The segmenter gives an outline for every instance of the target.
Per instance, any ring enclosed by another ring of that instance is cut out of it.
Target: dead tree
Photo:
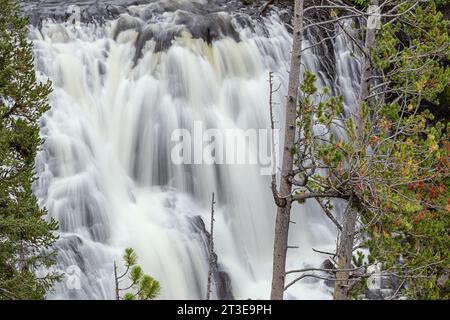
[[[299,0],[295,2],[293,25],[294,25],[293,40],[289,81],[288,86],[288,94],[286,106],[285,129],[284,137],[283,156],[279,191],[273,187],[272,189],[277,209],[275,228],[273,258],[273,269],[271,295],[271,299],[275,300],[279,300],[283,299],[285,276],[286,257],[288,245],[288,238],[290,219],[290,215],[292,200],[290,197],[292,190],[292,186],[291,179],[293,175],[293,155],[292,151],[295,141],[298,98],[298,91],[300,79],[301,55],[301,50],[303,34],[303,0]]]
[[[120,300],[119,285],[119,278],[117,272],[117,266],[115,261],[114,264],[114,271],[115,287],[115,296],[116,300]]]
[[[209,264],[209,268],[207,284],[206,296],[206,300],[210,300],[210,296],[212,283],[214,263],[215,259],[214,254],[214,238],[213,240],[214,234],[214,215],[215,195],[213,191],[212,195],[211,208],[211,220],[210,227],[209,248],[209,259],[208,257]]]

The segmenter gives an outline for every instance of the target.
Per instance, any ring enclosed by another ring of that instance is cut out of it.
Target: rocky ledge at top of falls
[[[108,0],[104,1],[94,0],[31,0],[27,1],[20,1],[21,10],[30,17],[30,22],[32,25],[39,26],[43,19],[49,18],[58,21],[63,21],[67,19],[79,9],[81,22],[97,22],[101,23],[105,20],[114,19],[125,13],[129,13],[129,7],[136,6],[148,6],[147,13],[147,18],[154,14],[161,14],[165,12],[185,11],[193,15],[193,17],[199,20],[212,14],[216,14],[220,12],[228,12],[241,13],[247,16],[258,16],[267,2],[254,0],[248,2],[241,0]],[[287,8],[291,9],[287,1],[276,1],[275,5],[280,8]],[[285,16],[286,22],[290,22],[291,14]]]
[[[125,0],[109,0],[105,1],[91,0],[77,0],[68,2],[64,0],[33,0],[21,3],[21,9],[23,13],[30,17],[30,23],[40,28],[44,19],[51,19],[58,22],[66,21],[103,24],[105,20],[119,19],[112,36],[116,38],[124,30],[135,29],[139,34],[137,42],[137,59],[143,46],[150,38],[154,40],[156,44],[155,51],[162,51],[170,47],[172,40],[181,35],[183,31],[188,31],[195,39],[202,39],[209,43],[226,36],[238,41],[241,39],[235,25],[236,22],[242,27],[249,27],[253,29],[255,21],[259,20],[263,1],[255,1],[250,5],[245,5],[242,0]],[[278,13],[285,22],[289,22],[292,10],[285,5],[279,3]],[[156,26],[161,21],[167,22],[164,28]],[[264,29],[264,23],[260,24]]]
[[[182,31],[188,31],[193,38],[202,39],[209,43],[226,36],[230,37],[236,41],[240,41],[240,36],[236,29],[235,23],[253,29],[258,21],[260,29],[264,30],[264,23],[262,16],[273,12],[267,5],[272,9],[276,8],[276,12],[279,17],[287,26],[288,31],[292,31],[290,25],[293,12],[292,1],[282,0],[277,0],[272,3],[264,0],[253,0],[249,2],[241,0],[108,0],[104,1],[94,0],[31,0],[20,2],[23,13],[30,17],[30,23],[40,28],[44,19],[51,19],[58,22],[66,21],[74,16],[82,22],[103,24],[105,20],[118,19],[113,35],[114,39],[123,31],[133,29],[140,33],[136,42],[136,52],[135,61],[140,58],[142,49],[146,42],[151,39],[155,41],[155,52],[163,51],[170,47],[173,39],[181,35]],[[322,41],[320,39],[329,38],[328,29],[310,28],[308,38],[314,43],[322,42],[322,45],[312,47],[315,54],[320,57],[319,61],[330,78],[334,78],[335,70],[335,64],[333,50],[333,44],[330,40]],[[324,21],[327,17],[323,11],[311,11],[308,15],[311,20],[318,21]],[[168,27],[162,30],[155,24],[162,19],[167,19],[166,15],[170,15]],[[305,3],[312,3],[317,0],[310,0]]]
[[[115,40],[121,32],[132,29],[138,32],[135,61],[140,58],[143,46],[151,39],[155,42],[154,52],[164,51],[170,47],[174,39],[181,36],[185,30],[195,39],[203,39],[208,43],[224,37],[228,37],[240,42],[240,37],[236,24],[254,30],[256,22],[259,28],[268,35],[261,13],[265,7],[265,1],[254,1],[249,5],[240,0],[109,0],[105,1],[91,0],[77,0],[69,2],[65,0],[32,0],[25,2],[21,2],[21,8],[23,13],[30,17],[30,23],[40,28],[44,19],[50,19],[60,23],[64,21],[102,24],[107,20],[118,19],[114,27],[112,35]],[[292,8],[284,3],[280,2],[276,4],[277,13],[283,21],[289,23],[292,15]]]

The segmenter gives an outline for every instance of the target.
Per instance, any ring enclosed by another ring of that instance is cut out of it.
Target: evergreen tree
[[[402,10],[407,13],[395,23],[383,26],[373,52],[375,68],[386,74],[389,81],[389,91],[385,99],[391,103],[386,108],[387,121],[395,122],[399,117],[409,121],[415,118],[421,121],[420,126],[421,131],[426,130],[428,135],[421,137],[428,149],[421,157],[419,153],[404,158],[407,175],[414,175],[414,170],[433,157],[439,161],[433,165],[431,174],[399,188],[399,196],[403,197],[403,205],[388,207],[388,212],[380,216],[377,227],[369,230],[366,244],[370,251],[369,262],[382,261],[382,267],[401,284],[396,293],[414,299],[448,299],[450,295],[450,243],[447,238],[450,225],[449,172],[448,152],[450,152],[448,120],[448,103],[444,98],[450,87],[450,23],[443,13],[449,6],[447,0],[438,0],[422,4],[411,10],[409,5],[405,4]],[[410,136],[401,135],[404,141],[411,143],[414,147],[406,147],[416,151],[421,140]],[[402,108],[400,100],[407,102]]]
[[[37,151],[42,142],[40,138],[38,122],[40,117],[49,107],[47,98],[51,90],[51,83],[40,84],[36,79],[31,43],[27,39],[27,19],[20,16],[18,4],[11,0],[0,0],[0,299],[43,299],[46,293],[59,278],[57,274],[51,273],[41,277],[36,276],[37,269],[51,267],[54,263],[54,253],[51,248],[55,240],[54,232],[57,228],[57,224],[54,220],[47,222],[43,218],[47,211],[40,209],[32,192],[32,185],[35,180],[34,162]]]

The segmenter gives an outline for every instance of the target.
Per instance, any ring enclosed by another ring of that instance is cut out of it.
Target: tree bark
[[[119,289],[119,280],[117,274],[117,267],[115,261],[114,264],[114,270],[115,286],[115,292],[116,300],[120,300]]]
[[[273,258],[273,270],[271,294],[271,299],[276,300],[282,300],[284,291],[286,258],[288,243],[288,236],[290,220],[290,213],[292,201],[291,197],[292,187],[291,179],[293,170],[293,154],[292,152],[295,141],[297,111],[300,69],[301,65],[301,51],[303,27],[303,10],[304,0],[296,0],[295,5],[293,23],[294,30],[293,35],[293,43],[291,57],[291,61],[286,108],[285,129],[283,152],[283,158],[280,182],[279,198],[286,200],[282,201],[282,205],[278,206],[275,227]]]
[[[351,267],[353,251],[356,223],[358,213],[356,209],[350,207],[347,213],[344,217],[345,220],[343,226],[339,239],[337,251],[337,256],[338,262],[336,276],[334,296],[334,300],[348,300],[349,276],[349,271]]]

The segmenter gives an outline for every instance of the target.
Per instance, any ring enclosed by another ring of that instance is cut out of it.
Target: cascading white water
[[[59,267],[62,271],[73,264],[81,269],[81,289],[69,288],[65,282],[58,284],[51,298],[114,299],[113,261],[119,261],[124,247],[134,247],[145,272],[159,280],[162,286],[161,299],[201,299],[205,297],[208,268],[206,237],[198,216],[208,225],[211,192],[216,192],[215,246],[220,269],[230,276],[234,298],[269,298],[272,263],[273,229],[276,211],[270,191],[270,178],[261,175],[257,165],[176,165],[170,160],[171,134],[177,128],[192,129],[194,121],[200,121],[208,128],[270,128],[268,74],[272,71],[281,87],[273,99],[281,104],[276,109],[281,124],[292,37],[275,14],[246,28],[234,23],[241,41],[225,36],[215,39],[210,44],[183,31],[165,50],[157,49],[158,43],[150,38],[143,47],[141,56],[135,51],[139,33],[134,28],[117,33],[118,20],[107,22],[103,25],[44,22],[41,30],[32,29],[37,69],[42,79],[49,77],[53,82],[52,109],[43,116],[41,126],[45,144],[37,159],[38,181],[34,190],[40,202],[60,224]],[[291,227],[290,244],[299,248],[289,250],[288,269],[320,265],[324,257],[313,252],[311,248],[329,251],[335,247],[335,229],[312,201],[300,206],[295,206],[292,219],[297,223]],[[288,289],[286,298],[313,299],[329,299],[330,291],[320,280],[305,280]],[[155,13],[151,25],[153,33],[165,32],[173,26],[179,12]],[[317,71],[319,65],[316,57],[308,49],[303,60],[306,68]],[[129,12],[145,15],[149,6],[134,6]],[[336,54],[341,54],[345,48],[338,48]],[[219,13],[226,19],[229,14]]]

